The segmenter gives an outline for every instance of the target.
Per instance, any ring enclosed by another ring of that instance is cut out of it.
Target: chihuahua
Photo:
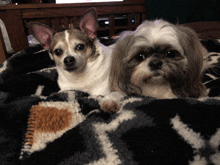
[[[100,43],[97,37],[97,33],[98,23],[96,10],[93,8],[91,8],[82,16],[79,22],[79,29],[76,28],[60,32],[56,32],[52,29],[43,24],[37,23],[29,23],[29,25],[31,32],[34,36],[40,43],[44,49],[48,50],[51,57],[55,62],[57,68],[58,76],[58,84],[61,90],[61,91],[68,90],[77,90],[85,92],[93,96],[97,96],[100,95],[104,96],[110,93],[109,77],[111,60],[112,48],[106,46]],[[105,111],[109,111],[108,107],[109,104],[105,105],[106,99],[102,99],[105,101],[100,104],[102,109]],[[116,108],[109,110],[112,112],[118,109]]]
[[[98,24],[96,11],[93,7],[84,14],[80,20],[79,25],[80,30],[76,28],[60,32],[56,32],[52,29],[43,24],[35,23],[29,23],[32,30],[33,34],[43,47],[44,49],[48,50],[51,56],[55,62],[57,67],[58,75],[58,84],[61,90],[61,91],[68,90],[78,90],[89,93],[91,95],[104,95],[110,92],[109,83],[109,75],[110,69],[111,53],[112,49],[100,43],[97,39],[96,30],[97,32]]]

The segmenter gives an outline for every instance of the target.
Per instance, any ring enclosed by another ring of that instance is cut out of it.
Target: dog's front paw
[[[101,109],[105,112],[111,113],[115,113],[115,112],[119,111],[120,107],[120,104],[117,102],[113,100],[104,100],[102,101],[101,101],[100,105]]]

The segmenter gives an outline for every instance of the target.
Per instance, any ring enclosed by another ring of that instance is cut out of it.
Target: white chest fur
[[[103,45],[102,44],[98,42],[98,47],[100,54],[95,60],[88,60],[85,70],[82,72],[70,72],[66,71],[61,68],[57,67],[58,73],[58,84],[62,91],[65,90],[78,90],[89,93],[91,95],[105,95],[109,93],[110,92],[109,81],[110,66],[111,60],[111,53],[112,49]]]

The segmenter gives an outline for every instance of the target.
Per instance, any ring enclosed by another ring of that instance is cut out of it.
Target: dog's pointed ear
[[[43,24],[42,24],[35,22],[30,22],[29,24],[28,22],[28,27],[30,31],[31,35],[32,33],[33,35],[40,43],[43,47],[44,49],[48,50],[49,48],[49,46],[51,42],[52,37],[55,32],[55,30],[54,30]]]
[[[92,8],[90,9],[84,14],[80,20],[79,25],[80,29],[87,34],[89,38],[94,39],[97,37],[97,34],[96,34],[98,26],[98,22],[97,15],[95,8]]]

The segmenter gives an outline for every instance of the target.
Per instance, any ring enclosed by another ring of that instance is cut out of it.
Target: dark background
[[[175,24],[178,23],[182,24],[183,23],[195,22],[202,21],[220,21],[220,0],[146,0],[147,19],[150,20],[162,18],[166,20]],[[26,3],[29,1],[27,0],[12,0],[13,3],[17,2],[20,3]],[[42,0],[42,3],[53,3],[56,1],[54,0]]]
[[[149,20],[155,19],[158,18],[162,18],[173,23],[181,23],[179,24],[192,22],[207,21],[220,21],[220,0],[146,0],[147,18]]]

